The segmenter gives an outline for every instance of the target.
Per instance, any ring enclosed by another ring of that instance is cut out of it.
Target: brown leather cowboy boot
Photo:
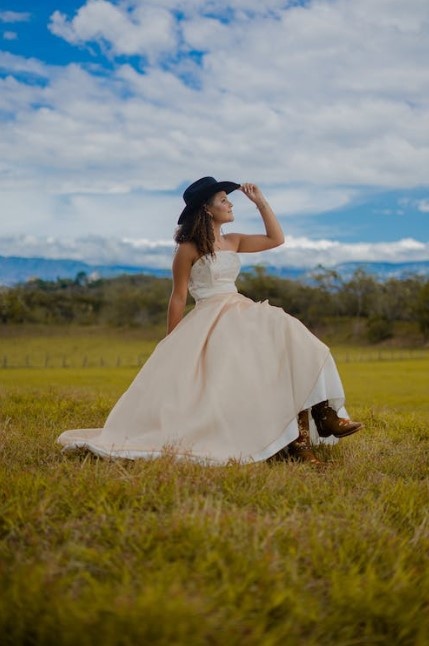
[[[339,417],[334,409],[330,407],[328,401],[323,401],[312,407],[311,412],[315,422],[319,436],[324,437],[328,437],[332,435],[338,438],[346,437],[356,432],[362,428],[363,424],[359,422],[354,422],[349,419]]]
[[[288,445],[289,455],[294,459],[303,462],[307,462],[312,464],[315,466],[325,466],[325,464],[316,457],[311,447],[309,424],[309,410],[304,410],[299,413],[297,418],[299,434],[298,438]]]

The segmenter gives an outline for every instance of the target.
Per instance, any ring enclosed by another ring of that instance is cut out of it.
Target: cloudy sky
[[[0,255],[80,258],[86,261],[168,265],[173,247],[171,241],[186,184],[202,176],[259,183],[279,215],[287,237],[286,245],[268,256],[275,263],[293,265],[331,264],[347,260],[429,260],[429,1],[423,0],[156,0],[0,0]],[[229,229],[256,232],[261,228],[258,213],[242,194],[232,194],[237,222]]]

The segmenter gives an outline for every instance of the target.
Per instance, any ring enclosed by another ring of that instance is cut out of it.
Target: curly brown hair
[[[194,243],[198,251],[201,256],[208,255],[214,256],[214,247],[215,239],[211,217],[207,211],[206,206],[211,203],[211,198],[190,215],[186,219],[177,229],[174,236],[174,240],[178,244],[185,242],[190,242]]]

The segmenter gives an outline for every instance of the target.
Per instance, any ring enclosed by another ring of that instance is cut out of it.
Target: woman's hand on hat
[[[266,201],[264,196],[262,192],[256,184],[250,183],[244,183],[240,185],[240,189],[250,200],[256,204]]]

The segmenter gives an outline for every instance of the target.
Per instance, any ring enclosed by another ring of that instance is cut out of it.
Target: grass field
[[[101,426],[113,403],[137,373],[132,357],[149,354],[154,342],[135,331],[124,333],[82,331],[52,338],[34,334],[5,334],[0,341],[0,354],[11,351],[23,367],[0,370],[1,509],[0,526],[0,643],[5,644],[113,644],[331,645],[389,644],[425,646],[429,641],[429,491],[428,468],[429,430],[429,358],[426,352],[411,359],[361,356],[334,349],[347,393],[349,411],[364,421],[367,428],[331,449],[317,449],[329,466],[321,473],[301,464],[261,464],[215,468],[175,462],[171,454],[153,462],[102,461],[83,453],[65,457],[54,440],[66,428]],[[41,356],[75,357],[75,367],[25,368],[25,357],[34,357],[35,347]],[[103,368],[95,358],[101,353],[112,358]],[[116,365],[116,356],[130,356],[129,365]]]

